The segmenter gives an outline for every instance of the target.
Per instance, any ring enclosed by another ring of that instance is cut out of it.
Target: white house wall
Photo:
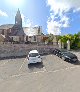
[[[38,32],[39,28],[40,27],[24,27],[23,29],[25,34],[28,36],[38,35],[42,34]],[[41,33],[41,28],[40,31]]]

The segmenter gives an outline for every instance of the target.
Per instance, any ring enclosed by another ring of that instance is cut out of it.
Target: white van
[[[42,62],[41,56],[39,54],[37,50],[34,50],[30,51],[27,58],[28,58],[28,64],[33,63]]]

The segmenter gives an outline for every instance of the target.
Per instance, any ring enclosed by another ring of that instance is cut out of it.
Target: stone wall
[[[32,45],[18,44],[0,44],[0,59],[9,58],[10,58],[14,57],[12,58],[21,57],[27,56],[30,50],[32,50],[37,49],[41,55],[48,54],[52,53],[52,52],[55,47],[51,46],[47,46],[43,45],[39,46],[35,45],[30,44]]]

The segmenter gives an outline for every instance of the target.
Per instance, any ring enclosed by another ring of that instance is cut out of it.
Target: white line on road
[[[43,71],[33,72],[27,74],[34,74],[43,73],[45,72],[46,73],[54,73],[66,70],[72,70],[70,69],[80,68],[80,66],[75,66],[77,67],[69,67],[57,70],[51,71],[47,71],[46,72],[45,67]],[[26,75],[26,73],[20,73],[22,74],[18,74],[10,76],[10,78],[17,77],[21,76]]]
[[[27,60],[27,59],[26,57],[19,69],[19,72],[21,70],[24,64]]]
[[[75,66],[77,67],[69,67],[56,70],[52,71],[47,71],[50,72],[55,72],[55,73],[60,71],[69,70],[77,68],[80,68],[80,66]]]
[[[0,66],[4,66],[5,64],[9,62],[10,61],[5,61],[4,63],[0,65]]]

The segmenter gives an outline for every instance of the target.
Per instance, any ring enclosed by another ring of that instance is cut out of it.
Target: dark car
[[[53,54],[58,56],[60,51],[60,50],[55,48],[53,51]]]
[[[78,60],[76,55],[64,49],[59,50],[61,49],[55,49],[54,52],[54,54],[61,58],[65,61],[73,62],[77,62]]]

